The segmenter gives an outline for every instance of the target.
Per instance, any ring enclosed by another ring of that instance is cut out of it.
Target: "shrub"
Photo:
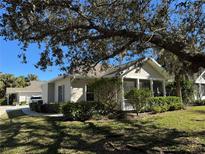
[[[147,104],[147,108],[149,108],[149,110],[154,112],[156,113],[170,111],[176,110],[183,109],[183,105],[180,97],[173,96],[169,96],[167,97],[153,97],[148,99]]]
[[[99,108],[99,103],[95,102],[89,102],[81,101],[83,102],[79,102],[75,103],[69,102],[63,105],[62,108],[62,112],[65,117],[70,120],[75,120],[84,121],[90,119],[93,115],[95,113],[99,113],[103,110],[100,106]]]
[[[27,102],[26,101],[22,101],[18,104],[21,105],[26,105]]]
[[[1,98],[3,99],[0,99],[0,104],[1,106],[6,105],[7,105],[7,100],[5,98]]]
[[[181,80],[180,83],[181,89],[182,99],[184,104],[188,104],[192,102],[194,98],[194,85],[193,81],[187,80]],[[175,96],[176,94],[176,82],[171,82],[166,85],[167,93],[167,94],[171,96]]]
[[[34,103],[29,103],[29,107],[31,111],[37,111],[37,103],[36,102]]]
[[[43,102],[41,101],[37,101],[39,102],[34,102],[29,104],[30,110],[32,111],[44,113],[59,113],[61,112],[61,108],[62,104],[53,103],[51,104],[43,104]]]
[[[132,105],[137,113],[138,114],[146,105],[147,100],[151,95],[151,91],[147,89],[138,89],[136,88],[131,90],[126,94],[125,98],[127,98],[129,103]]]
[[[193,101],[192,105],[199,106],[205,105],[205,100],[199,100],[201,99]]]
[[[42,104],[41,107],[41,112],[44,113],[61,113],[61,108],[62,104],[52,103],[50,104]]]
[[[121,81],[117,78],[100,78],[102,79],[97,79],[92,83],[89,85],[94,89],[95,99],[95,100],[104,106],[106,111],[110,113],[111,113],[115,110],[121,107],[118,105],[120,104],[117,95],[120,92],[121,88],[120,89]]]
[[[162,108],[159,106],[154,106],[152,109],[153,113],[161,113],[162,112]]]

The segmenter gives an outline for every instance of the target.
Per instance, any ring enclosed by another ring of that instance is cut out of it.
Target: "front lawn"
[[[140,153],[159,153],[163,151],[165,153],[205,153],[205,106],[194,107],[181,111],[168,112],[153,116],[149,116],[133,121],[117,121],[113,120],[105,121],[68,122],[66,122],[59,119],[50,118],[32,117],[25,116],[22,112],[18,111],[9,115],[8,117],[0,117],[0,153],[16,153],[50,153],[48,154],[57,153]]]

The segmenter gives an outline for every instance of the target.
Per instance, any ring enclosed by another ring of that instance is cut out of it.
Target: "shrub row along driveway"
[[[133,121],[106,120],[108,121],[65,122],[59,119],[48,117],[32,117],[26,116],[19,110],[16,117],[10,115],[10,120],[4,118],[4,122],[0,125],[0,153],[4,154],[11,153],[50,153],[48,154],[57,153],[140,153],[159,153],[163,151],[165,153],[195,153],[199,154],[205,152],[205,107],[193,107],[183,111],[166,112],[155,116],[149,116]]]

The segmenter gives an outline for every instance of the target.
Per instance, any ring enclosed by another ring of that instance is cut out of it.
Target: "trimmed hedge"
[[[83,121],[90,119],[94,114],[98,113],[102,113],[104,110],[103,106],[100,103],[96,102],[91,102],[81,101],[83,102],[71,103],[73,102],[68,102],[62,106],[62,111],[63,115],[67,118],[66,119],[70,120],[74,120]]]
[[[44,113],[60,113],[61,111],[61,106],[63,105],[55,103],[49,104],[43,104],[43,103],[42,101],[38,101],[40,102],[30,103],[29,106],[31,111],[39,112]]]
[[[192,104],[192,105],[197,106],[201,106],[205,105],[205,100],[195,100]]]
[[[41,107],[41,112],[44,113],[61,113],[61,107],[62,105],[61,104],[53,103],[51,104],[42,104]]]
[[[149,98],[146,106],[147,110],[152,111],[155,113],[165,112],[168,111],[179,110],[184,108],[183,105],[183,104],[180,97],[173,96],[169,96],[167,97],[155,97]]]

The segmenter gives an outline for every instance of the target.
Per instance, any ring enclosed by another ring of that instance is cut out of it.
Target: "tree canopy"
[[[34,74],[28,74],[26,78],[28,81],[33,81],[38,80],[38,76]]]
[[[70,72],[75,68],[81,66],[85,70],[92,68],[99,63],[108,63],[110,59],[120,60],[127,57],[132,57],[136,55],[145,56],[147,51],[158,51],[163,50],[168,53],[172,53],[192,71],[197,72],[200,67],[205,67],[205,5],[203,0],[184,0],[180,1],[176,0],[85,0],[81,1],[75,0],[12,0],[2,0],[1,5],[3,12],[0,19],[0,35],[11,40],[18,40],[23,43],[23,50],[20,56],[26,63],[26,50],[30,43],[36,43],[45,46],[41,53],[41,57],[36,66],[44,70],[53,65],[59,65],[63,71]]]

